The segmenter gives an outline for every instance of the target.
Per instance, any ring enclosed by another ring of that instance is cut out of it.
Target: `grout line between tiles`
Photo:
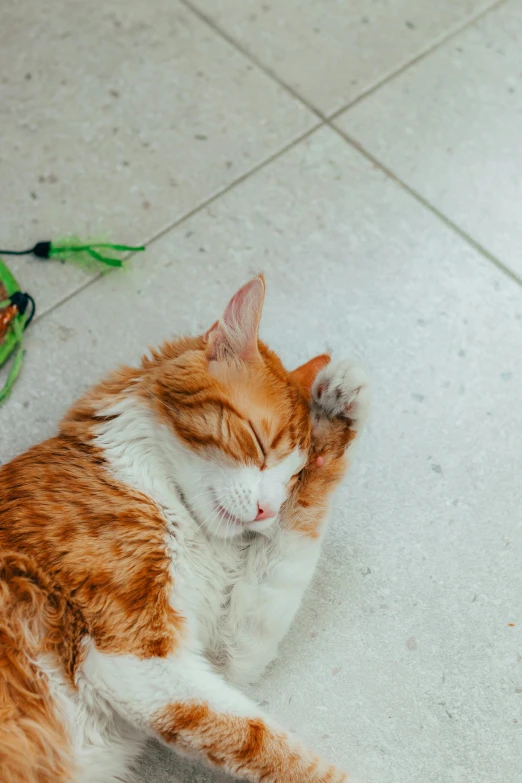
[[[520,277],[484,246],[476,240],[420,194],[401,179],[390,169],[378,159],[371,154],[361,143],[354,139],[345,131],[329,122],[324,123],[380,170],[389,178],[398,185],[426,209],[441,221],[501,272],[517,284],[522,287],[522,278]]]
[[[154,234],[143,243],[147,249],[153,244],[168,233],[205,208],[272,162],[306,139],[326,124],[321,120],[310,128],[293,139],[287,144],[217,191],[202,201],[161,230]],[[40,321],[99,280],[105,273],[98,273],[54,304],[46,310],[35,317],[34,322]],[[128,254],[125,259],[132,258],[134,254]]]
[[[384,77],[361,95],[329,116],[325,116],[235,39],[210,18],[191,4],[190,0],[179,0],[179,2],[211,29],[242,54],[274,82],[305,107],[318,119],[317,123],[283,147],[201,202],[160,231],[153,235],[144,244],[148,247],[185,221],[267,165],[288,151],[323,126],[329,127],[379,168],[388,176],[434,214],[502,272],[522,286],[522,280],[489,251],[460,228],[399,178],[346,133],[333,124],[334,120],[345,111],[375,92],[382,86],[400,75],[411,66],[418,62],[491,11],[508,1],[498,0],[436,42],[426,50]],[[97,274],[43,312],[35,317],[35,322],[41,320],[100,279],[104,274]]]
[[[178,0],[181,4],[197,17],[212,30],[237,50],[253,64],[281,88],[282,88],[292,97],[313,113],[316,117],[322,121],[326,119],[325,115],[310,103],[292,87],[282,79],[276,72],[272,70],[252,53],[235,38],[219,25],[210,17],[196,7],[188,0]]]
[[[410,67],[422,60],[454,37],[508,0],[497,0],[490,5],[481,9],[475,16],[469,17],[459,25],[448,32],[442,33],[441,37],[430,44],[428,48],[385,75],[361,94],[330,114],[322,112],[312,104],[302,95],[284,80],[274,71],[213,19],[192,4],[191,0],[178,0],[181,4],[196,16],[211,29],[235,48],[288,93],[322,120],[331,121],[335,119],[345,111],[371,95],[382,86],[400,75]]]
[[[236,39],[211,18],[197,8],[193,6],[190,0],[179,0],[183,5],[211,29],[239,51],[270,78],[306,107],[342,138],[375,165],[426,209],[427,209],[500,271],[521,287],[522,279],[485,247],[468,234],[448,217],[420,195],[417,191],[411,188],[349,135],[337,127],[333,123],[342,113],[374,93],[384,85],[391,81],[447,43],[488,14],[507,2],[507,0],[499,0],[483,8],[474,16],[470,17],[434,42],[425,50],[385,76],[355,99],[329,115],[325,115],[312,105]],[[319,125],[310,132],[318,129]]]
[[[473,17],[468,18],[460,25],[433,42],[426,50],[420,52],[410,60],[391,71],[351,101],[348,102],[339,109],[326,117],[328,122],[332,122],[345,112],[358,104],[375,93],[382,87],[400,76],[411,67],[412,67],[429,56],[438,49],[460,34],[468,27],[474,24],[486,15],[508,1],[506,0],[498,0],[491,5],[481,10]]]

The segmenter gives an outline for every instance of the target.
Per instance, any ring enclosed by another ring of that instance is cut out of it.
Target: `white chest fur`
[[[173,606],[187,618],[190,632],[189,644],[205,656],[231,681],[241,683],[256,680],[276,654],[278,644],[290,625],[315,566],[319,550],[318,543],[290,531],[284,531],[277,522],[264,534],[246,534],[242,537],[223,539],[209,536],[193,518],[183,503],[176,485],[176,447],[172,434],[157,424],[150,412],[139,403],[129,398],[103,413],[117,416],[100,425],[97,443],[104,451],[111,470],[118,479],[152,498],[165,518],[168,532],[165,542],[171,557],[174,586],[172,597]]]

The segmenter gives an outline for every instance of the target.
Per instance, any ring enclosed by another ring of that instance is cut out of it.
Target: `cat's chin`
[[[234,526],[224,524],[216,527],[208,531],[213,537],[228,540],[240,537],[248,533],[249,534],[256,533],[262,535],[267,535],[270,528],[272,528],[275,520],[272,519],[268,521],[246,523]]]

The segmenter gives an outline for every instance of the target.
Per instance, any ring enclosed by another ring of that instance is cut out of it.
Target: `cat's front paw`
[[[339,362],[329,364],[318,373],[312,388],[312,400],[316,420],[325,417],[330,421],[341,420],[352,430],[358,433],[363,428],[368,416],[370,405],[370,389],[369,380],[363,369],[347,359]]]

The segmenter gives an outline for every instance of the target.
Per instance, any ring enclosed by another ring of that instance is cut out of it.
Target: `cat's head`
[[[329,362],[328,355],[318,356],[292,372],[285,370],[279,358],[257,338],[265,290],[263,277],[256,277],[240,289],[232,298],[221,317],[203,336],[166,345],[155,357],[150,387],[156,410],[174,435],[177,452],[175,476],[187,504],[200,523],[213,534],[225,538],[236,536],[246,531],[263,531],[275,523],[281,508],[306,461],[310,442],[309,390],[318,371]]]

